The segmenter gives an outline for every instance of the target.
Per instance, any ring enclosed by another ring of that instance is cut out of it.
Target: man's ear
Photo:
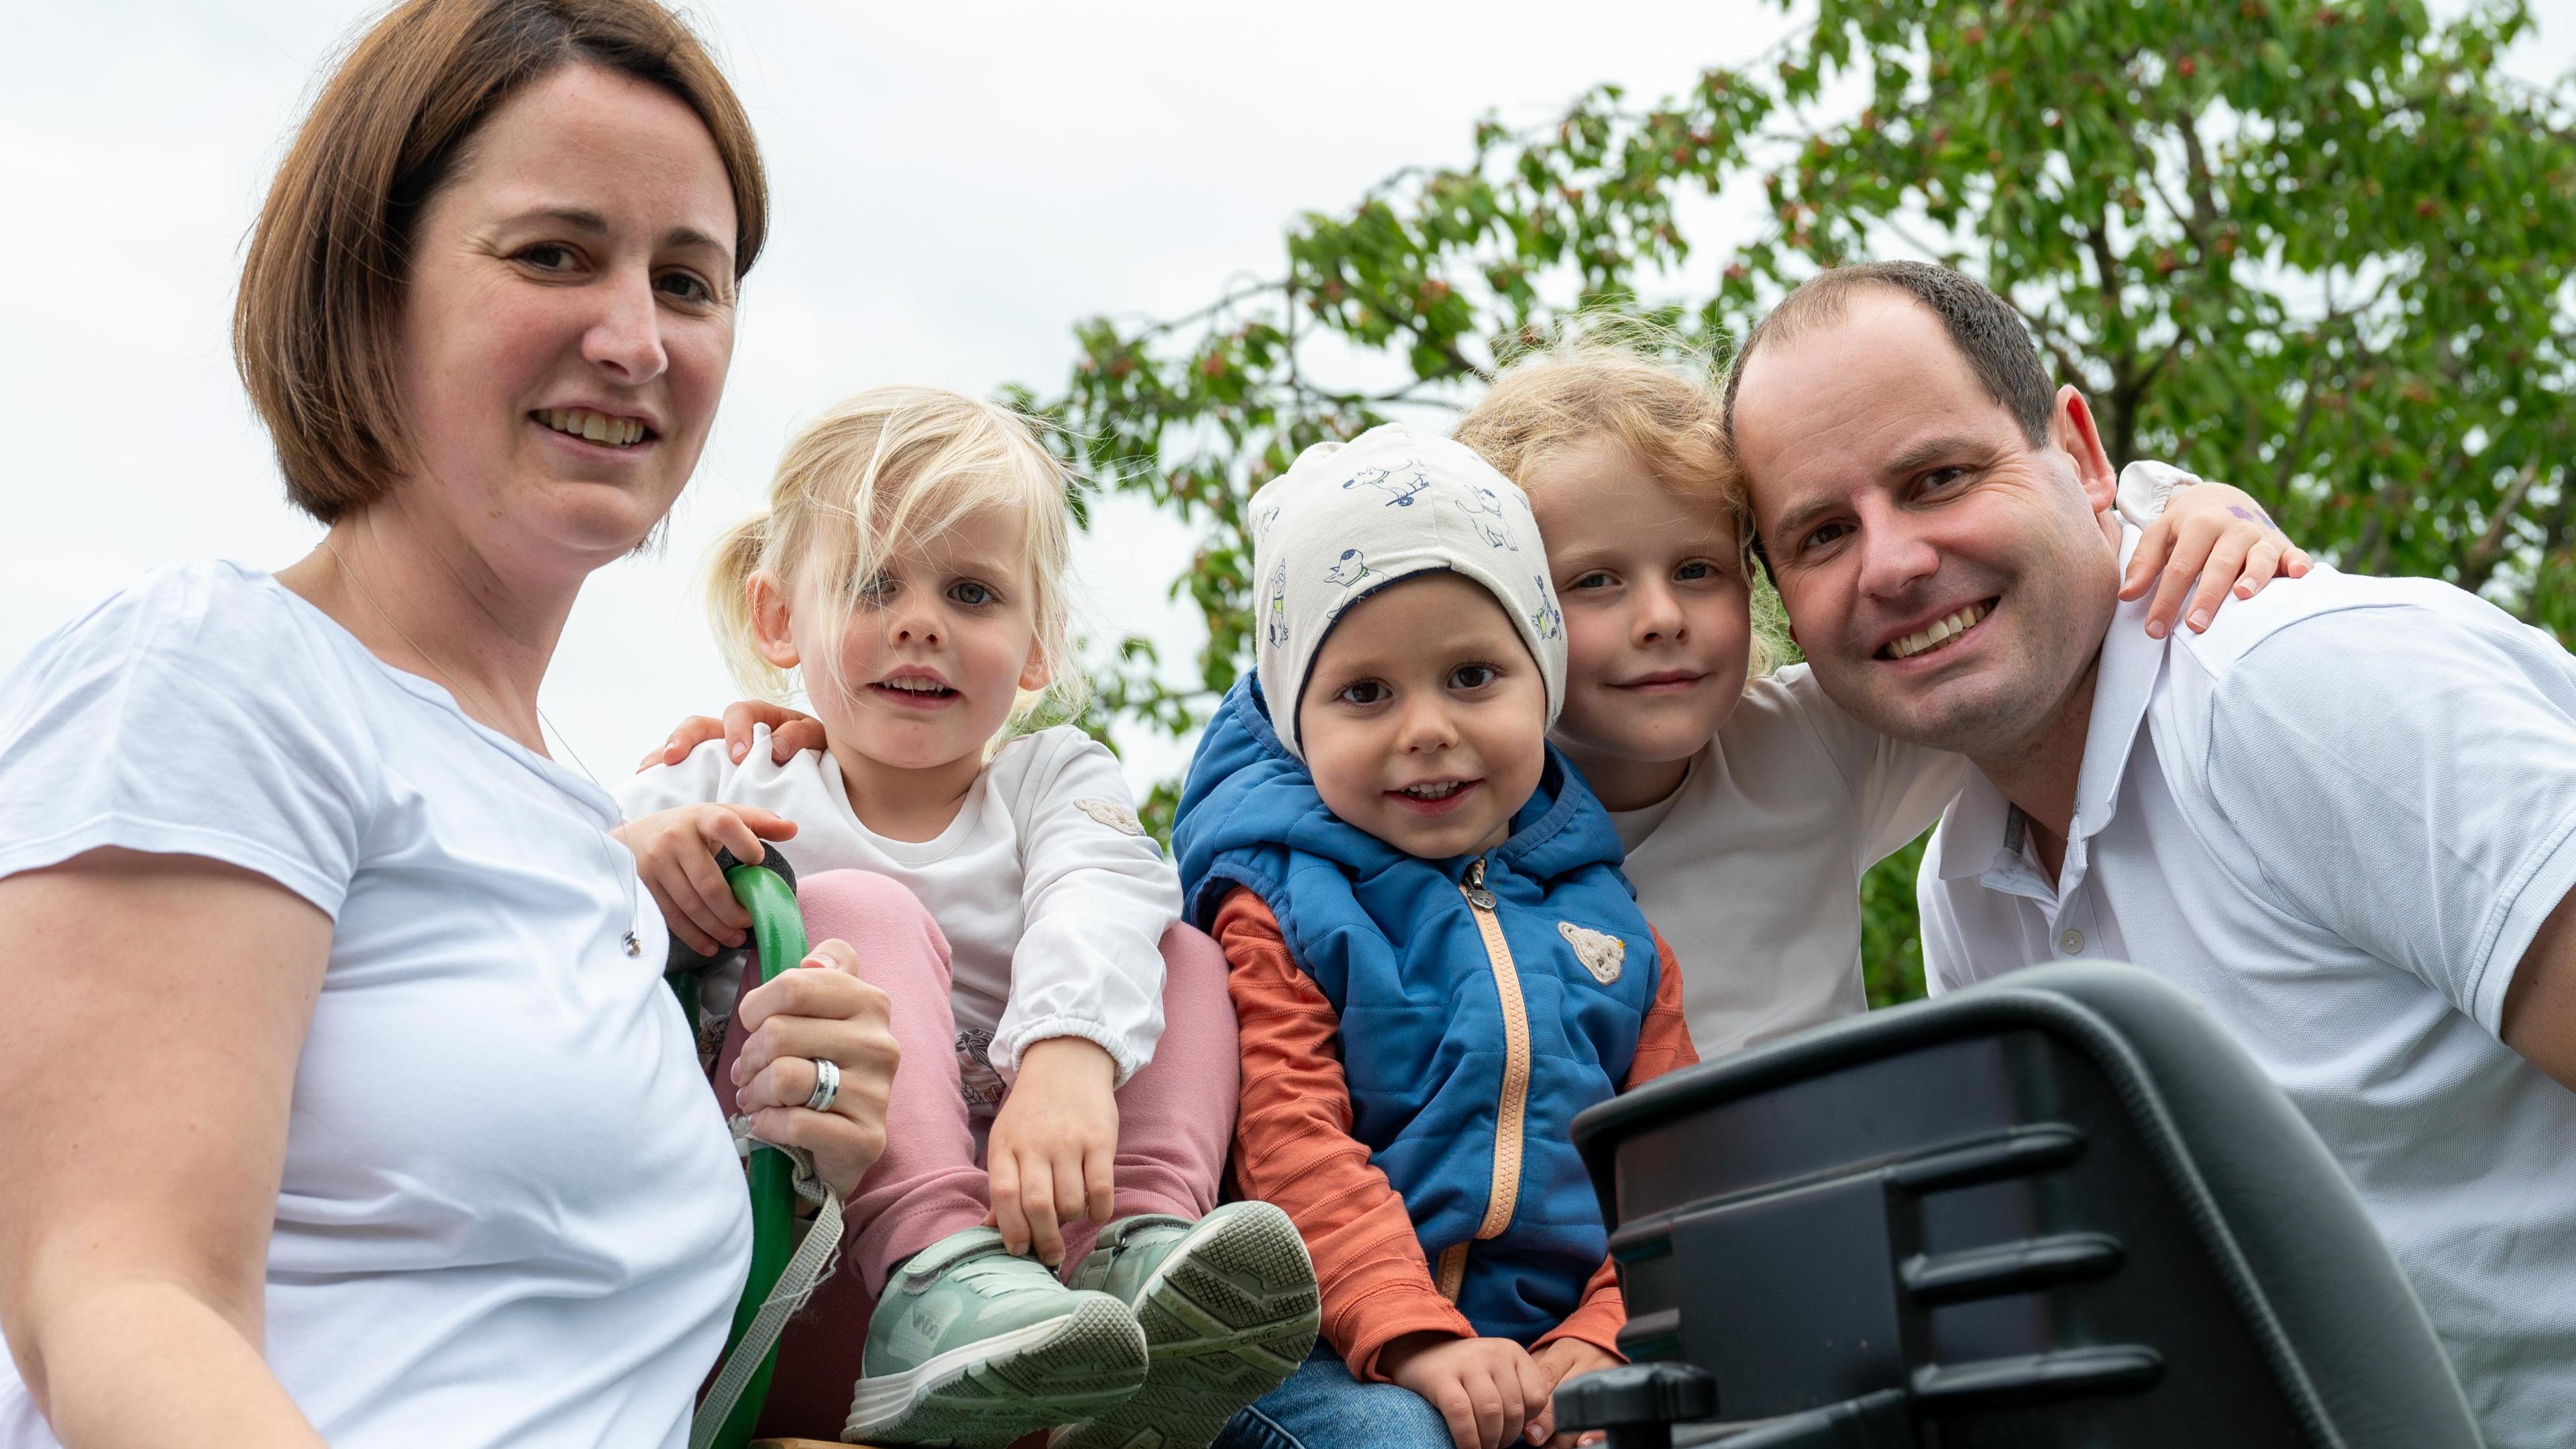
[[[752,628],[758,653],[771,665],[782,670],[796,668],[801,661],[790,631],[790,613],[786,588],[774,572],[765,569],[754,572],[745,582]]]
[[[2083,394],[2071,384],[2058,389],[2050,421],[2051,443],[2067,455],[2094,514],[2107,515],[2116,505],[2117,474],[2100,440],[2097,425]]]

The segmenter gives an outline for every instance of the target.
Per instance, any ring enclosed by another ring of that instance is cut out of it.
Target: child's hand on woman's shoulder
[[[755,726],[766,725],[772,730],[772,763],[783,765],[801,751],[826,749],[826,735],[820,720],[783,705],[759,700],[742,700],[726,707],[722,717],[692,716],[683,719],[664,744],[649,751],[637,765],[638,772],[660,765],[678,765],[705,741],[721,738],[728,742],[727,755],[735,764],[741,764],[748,753]]]
[[[1015,1082],[996,1115],[986,1150],[993,1219],[1011,1253],[1031,1251],[1050,1267],[1060,1266],[1065,1254],[1062,1225],[1085,1220],[1107,1224],[1114,1209],[1114,1161],[1119,1127],[1115,1096],[1116,1064],[1107,1051],[1083,1037],[1066,1036],[1040,1040],[1023,1049]]]
[[[1519,1438],[1536,1445],[1548,1442],[1552,1433],[1552,1380],[1547,1369],[1519,1344],[1504,1338],[1454,1336],[1427,1332],[1402,1335],[1381,1349],[1377,1365],[1392,1381],[1426,1399],[1448,1424],[1456,1449],[1499,1449]]]
[[[655,900],[672,935],[698,954],[710,956],[743,943],[752,921],[714,862],[718,848],[730,850],[738,860],[756,864],[766,855],[762,840],[788,840],[798,832],[795,823],[764,809],[728,804],[697,804],[655,812],[624,823],[612,832],[636,857],[639,875]]]

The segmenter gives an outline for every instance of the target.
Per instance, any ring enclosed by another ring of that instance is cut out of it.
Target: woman
[[[0,1445],[676,1443],[747,1271],[748,1213],[732,1146],[659,975],[666,940],[597,784],[546,757],[535,698],[584,577],[647,539],[691,476],[732,352],[736,289],[761,244],[766,194],[741,105],[690,34],[651,0],[411,0],[363,36],[321,94],[278,175],[248,252],[235,328],[240,371],[275,439],[291,500],[329,526],[315,552],[274,576],[220,563],[155,573],[37,646],[0,693],[0,915],[12,938],[0,971],[10,1022],[0,1075],[0,1309],[15,1373],[0,1372]],[[883,996],[855,979],[849,948],[834,941],[750,997],[738,1103],[758,1137],[809,1149],[824,1181],[845,1193],[877,1157],[894,1054]]]

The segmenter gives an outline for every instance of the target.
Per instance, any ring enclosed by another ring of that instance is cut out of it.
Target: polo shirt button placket
[[[2085,941],[2082,931],[2071,927],[2062,932],[2057,943],[2064,954],[2073,955],[2082,953]]]

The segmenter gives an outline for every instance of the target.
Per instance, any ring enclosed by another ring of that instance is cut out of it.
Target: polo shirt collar
[[[1981,876],[2018,851],[2018,840],[2007,846],[2006,840],[2018,811],[1981,773],[1972,775],[1939,823],[1940,878],[1947,881]]]
[[[2165,659],[2170,641],[2150,638],[2143,629],[2150,596],[2118,605],[2101,648],[2083,762],[2079,774],[2072,840],[2087,840],[2109,824],[2115,809],[2119,788]],[[1953,880],[1980,876],[2021,855],[2023,823],[2018,810],[1981,773],[1971,778],[1940,824],[1940,879]],[[2124,523],[2118,565],[2124,572],[2142,535]]]
[[[2111,822],[2119,789],[2170,646],[2170,640],[2149,638],[2143,625],[2154,594],[2118,605],[2102,646],[2084,757],[2079,775],[2073,836],[2088,839]],[[2124,573],[2142,535],[2125,523],[2118,565]]]

